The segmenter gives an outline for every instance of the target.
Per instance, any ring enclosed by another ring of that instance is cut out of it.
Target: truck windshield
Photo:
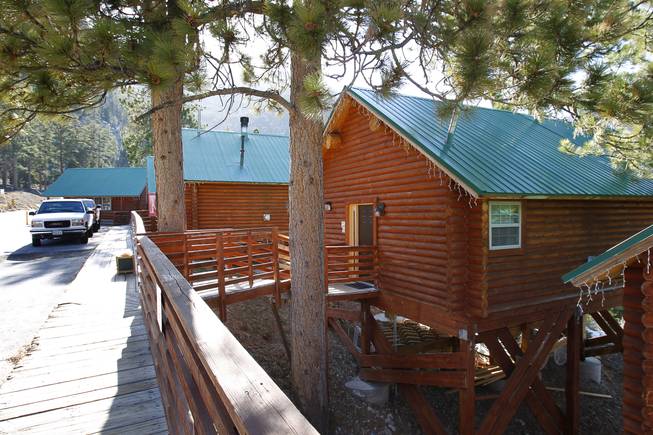
[[[42,202],[37,214],[50,213],[62,213],[69,212],[82,213],[84,212],[84,208],[81,202],[61,201]]]

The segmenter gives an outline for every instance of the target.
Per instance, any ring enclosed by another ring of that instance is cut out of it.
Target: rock
[[[362,380],[358,377],[356,377],[346,383],[345,386],[355,395],[364,399],[368,402],[377,405],[383,405],[388,402],[389,392],[389,384],[383,383],[369,382]]]
[[[594,357],[588,357],[583,361],[581,362],[580,367],[581,378],[585,378],[595,382],[598,384],[601,384],[601,375],[602,363],[598,358]]]

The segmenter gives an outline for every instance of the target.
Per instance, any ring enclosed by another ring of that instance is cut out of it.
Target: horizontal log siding
[[[112,211],[129,211],[136,210],[147,209],[147,200],[146,191],[144,190],[142,194],[138,197],[112,197],[111,201],[112,205]]]
[[[332,203],[332,211],[325,211],[325,241],[330,245],[347,243],[346,234],[341,231],[341,221],[348,221],[347,205],[352,204],[382,202],[386,205],[384,216],[375,217],[376,241],[379,252],[379,286],[387,296],[407,298],[431,305],[443,311],[453,312],[462,309],[464,296],[460,296],[466,287],[468,204],[466,199],[457,200],[458,194],[451,191],[447,185],[448,179],[443,176],[443,183],[426,158],[411,148],[402,145],[381,127],[372,132],[367,118],[353,106],[340,129],[341,142],[331,149],[325,151],[324,172],[324,200]],[[415,319],[429,324],[438,319]]]
[[[192,229],[233,228],[246,228],[266,226],[275,226],[284,232],[288,230],[288,186],[244,183],[219,183],[186,183],[185,190],[185,199],[187,218],[187,228]],[[267,213],[271,215],[271,221],[264,221],[262,216]],[[192,193],[195,187],[197,193]]]
[[[516,316],[520,307],[536,304],[547,298],[579,292],[570,285],[563,285],[560,278],[563,274],[585,262],[588,256],[596,255],[649,225],[653,222],[653,201],[557,200],[524,200],[522,204],[523,221],[521,249],[498,250],[488,250],[487,274],[489,314]]]

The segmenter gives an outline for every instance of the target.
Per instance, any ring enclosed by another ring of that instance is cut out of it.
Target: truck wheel
[[[86,235],[88,238],[92,238],[94,233],[92,229],[92,228],[87,231]]]
[[[81,236],[80,239],[80,243],[83,244],[87,244],[88,242],[88,235],[84,234],[86,235]]]
[[[41,246],[41,240],[40,238],[36,236],[32,236],[32,245],[33,247],[37,247]]]

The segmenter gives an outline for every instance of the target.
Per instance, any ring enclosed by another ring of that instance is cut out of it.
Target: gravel
[[[329,333],[329,376],[330,434],[419,434],[421,431],[411,409],[392,385],[390,389],[390,399],[386,405],[372,405],[357,397],[344,384],[357,376],[357,366],[354,359],[334,334]],[[289,362],[267,297],[254,300],[229,306],[227,325],[232,332],[286,394],[292,399]],[[581,395],[581,433],[621,433],[622,375],[623,359],[621,354],[602,357],[602,381],[600,385],[581,377],[581,391],[611,395],[612,399],[598,398]],[[421,387],[448,432],[455,433],[458,425],[457,394],[452,391],[430,387]],[[506,430],[505,434],[539,434],[544,433],[526,406],[522,405]],[[541,373],[546,387],[565,387],[565,366],[559,367],[551,358]],[[483,415],[491,408],[493,400],[478,400],[476,422],[478,428]],[[500,383],[477,389],[477,396],[497,395]],[[288,305],[279,309],[285,333],[289,335],[288,320]],[[564,392],[551,391],[551,395],[564,412]]]

